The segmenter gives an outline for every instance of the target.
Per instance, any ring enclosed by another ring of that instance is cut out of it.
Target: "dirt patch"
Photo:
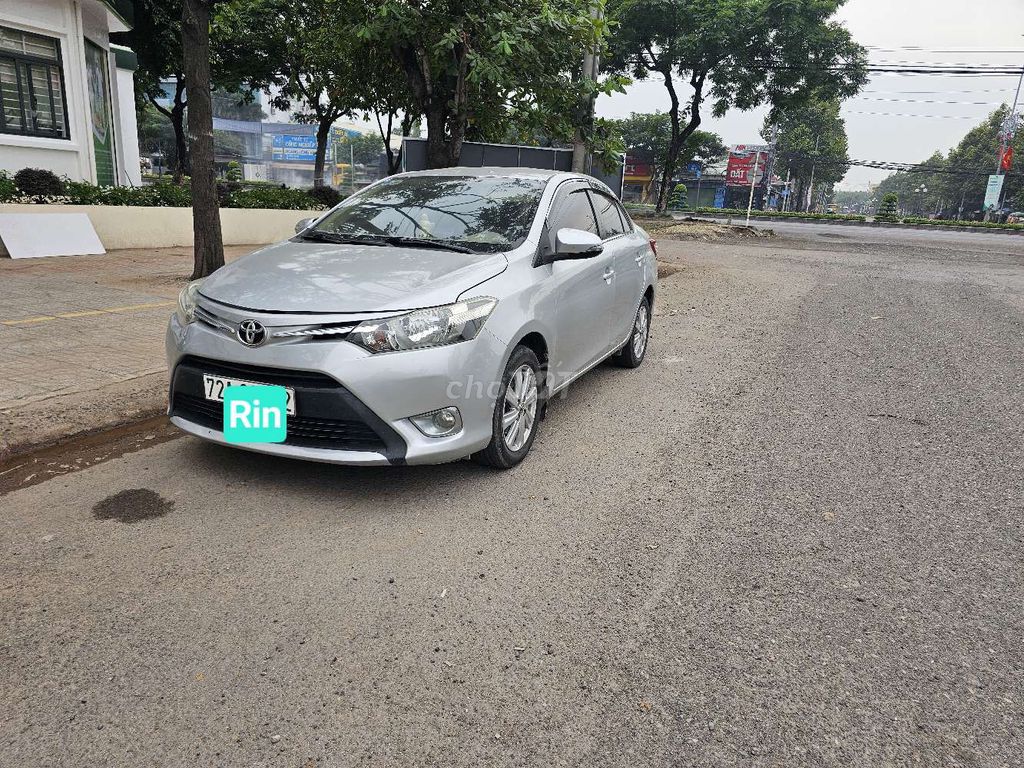
[[[4,463],[0,461],[0,497],[13,491],[33,486],[55,477],[78,471],[182,436],[182,432],[170,424],[166,416],[160,416],[106,430],[99,431],[64,441],[57,445],[32,453],[19,455]]]
[[[657,276],[660,281],[682,270],[682,267],[678,265],[659,260],[657,263]]]
[[[108,497],[95,505],[93,509],[93,515],[96,519],[105,520],[116,520],[123,523],[131,524],[163,516],[173,509],[174,503],[165,499],[151,489],[128,489]]]
[[[776,234],[771,230],[761,229],[740,225],[728,225],[700,219],[644,219],[637,222],[646,230],[657,239],[692,240],[707,242],[723,242],[773,238]]]

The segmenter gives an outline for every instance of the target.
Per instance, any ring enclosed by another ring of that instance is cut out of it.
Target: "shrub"
[[[226,179],[230,182],[239,182],[243,180],[243,173],[241,165],[238,161],[232,160],[227,163]]]
[[[897,193],[889,193],[884,195],[879,205],[878,211],[875,217],[876,221],[899,222],[899,217],[897,211],[898,203],[899,199]]]
[[[59,196],[64,194],[64,182],[53,172],[45,169],[25,168],[18,171],[14,177],[15,185],[22,194],[33,197]]]
[[[344,197],[339,191],[332,187],[326,186],[313,187],[308,190],[308,194],[315,200],[326,208],[332,208],[340,202]]]
[[[1018,231],[1024,231],[1024,224],[1014,224],[993,222],[977,221],[945,220],[937,220],[921,218],[905,218],[902,223],[906,224],[923,225],[938,227],[957,227],[987,229],[996,229]]]
[[[788,212],[751,210],[751,218],[764,217],[802,219],[834,221],[844,221],[861,222],[866,221],[866,216],[851,214],[826,214],[786,211]],[[746,209],[722,209],[701,207],[693,210],[695,213],[722,216],[746,216]]]
[[[242,182],[229,180],[227,181],[220,181],[216,182],[218,202],[221,207],[229,207],[228,203],[230,196],[244,188]]]
[[[66,193],[61,202],[69,204],[88,205],[140,206],[161,207],[187,207],[191,205],[191,195],[189,186],[178,186],[168,182],[139,187],[99,187],[86,182],[76,182],[68,181],[66,185]]]
[[[315,200],[304,190],[281,187],[259,187],[261,188],[243,189],[231,193],[228,197],[225,207],[238,208],[263,208],[297,210],[322,209],[323,205]]]
[[[86,182],[63,180],[48,171],[24,168],[12,177],[0,170],[0,202],[161,207],[190,207],[192,203],[190,182],[177,186],[169,179],[138,187],[122,186],[102,187]],[[342,197],[333,189],[318,193],[316,199],[309,191],[266,184],[255,185],[234,181],[218,182],[218,196],[222,207],[303,210],[317,210],[327,207],[327,200],[339,201]]]
[[[11,201],[18,196],[18,191],[15,181],[5,172],[0,170],[0,203]]]

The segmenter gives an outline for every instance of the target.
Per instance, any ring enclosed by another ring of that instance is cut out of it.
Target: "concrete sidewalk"
[[[167,317],[173,311],[178,291],[186,283],[192,267],[192,248],[165,249],[112,251],[104,255],[17,260],[0,258],[0,346],[3,362],[0,371],[0,464],[15,453],[48,445],[68,437],[161,413],[166,407],[166,372],[163,343]],[[225,249],[229,261],[260,246],[236,246]]]

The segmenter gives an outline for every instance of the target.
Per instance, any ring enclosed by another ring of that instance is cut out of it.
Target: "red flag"
[[[1002,157],[1000,166],[1002,171],[1007,172],[1011,170],[1013,161],[1014,151],[1013,147],[1009,146],[1006,150]]]

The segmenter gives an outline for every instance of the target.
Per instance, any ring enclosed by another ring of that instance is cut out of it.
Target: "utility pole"
[[[1010,112],[1001,132],[1001,139],[999,155],[997,162],[996,173],[1005,175],[1007,171],[1002,168],[1002,161],[1008,149],[1012,147],[1016,129],[1017,117],[1017,106],[1024,81],[1024,68],[1023,66]],[[1007,189],[1005,181],[1000,195],[999,208],[1002,208]]]
[[[808,193],[806,206],[806,212],[811,212],[811,208],[813,201],[813,196],[814,182],[816,167],[816,160],[818,155],[820,143],[820,134],[816,139],[814,155],[812,162],[812,170],[808,189]]]
[[[575,131],[573,145],[572,172],[583,173],[588,170],[586,136],[584,129],[591,129],[594,121],[596,95],[592,93],[587,96],[584,114],[582,118],[583,125],[578,125]],[[600,62],[597,50],[597,41],[595,40],[592,46],[584,52],[581,79],[583,83],[589,82],[596,85],[598,79]],[[591,18],[598,22],[602,17],[603,13],[603,4],[599,2],[592,2],[590,9]]]
[[[767,209],[768,203],[771,196],[772,178],[774,174],[777,156],[777,144],[779,129],[777,124],[774,124],[772,130],[770,141],[770,147],[768,155],[766,159],[765,173],[763,178],[764,190],[762,209]]]
[[[751,174],[751,181],[746,221],[746,225],[749,226],[752,211],[752,207],[757,176],[757,170],[759,166],[761,153],[759,149],[755,155],[755,162]]]

